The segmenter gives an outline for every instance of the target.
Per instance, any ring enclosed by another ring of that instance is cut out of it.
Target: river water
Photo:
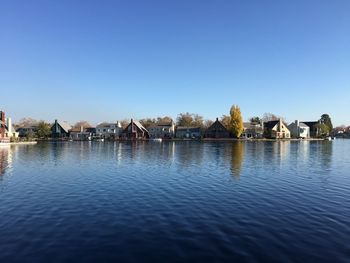
[[[332,262],[350,262],[350,140],[335,140],[337,141],[259,142],[202,143],[198,142],[137,142],[133,143],[83,142],[45,143],[5,147],[0,147],[0,262]]]

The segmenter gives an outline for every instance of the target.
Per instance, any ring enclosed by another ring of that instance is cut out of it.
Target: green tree
[[[231,108],[230,113],[230,129],[234,137],[239,138],[242,133],[244,129],[243,120],[242,115],[240,109],[237,105],[233,105]]]
[[[321,117],[320,121],[323,125],[324,123],[328,128],[328,132],[331,132],[333,130],[333,126],[330,116],[327,114],[323,114]]]
[[[322,123],[320,123],[316,125],[318,132],[318,133],[320,137],[324,137],[328,136],[330,132],[329,128],[326,124]]]
[[[51,126],[50,124],[43,121],[41,121],[38,123],[37,134],[38,138],[48,138],[51,134]]]

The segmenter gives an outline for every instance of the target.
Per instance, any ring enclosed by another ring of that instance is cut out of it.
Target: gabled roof
[[[58,121],[57,119],[57,122],[67,134],[72,127],[71,125],[64,121]],[[54,124],[52,126],[56,124],[54,122]]]
[[[272,121],[264,122],[264,127],[270,129],[274,128],[280,121],[281,120],[276,120]]]
[[[133,121],[134,124],[140,129],[147,132],[147,129],[138,121]]]

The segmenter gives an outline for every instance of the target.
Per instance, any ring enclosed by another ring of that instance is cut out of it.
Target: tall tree
[[[157,120],[153,118],[154,119],[150,118],[143,118],[145,119],[141,119],[140,122],[143,126],[147,129],[151,126],[157,123]]]
[[[333,126],[330,116],[327,114],[323,114],[321,117],[320,121],[321,123],[326,125],[328,128],[329,132],[333,130]]]
[[[284,123],[285,118],[272,113],[264,113],[262,120],[265,122],[278,120],[281,119]]]
[[[80,121],[76,123],[75,123],[73,127],[76,128],[84,127],[82,128],[88,128],[93,127],[86,121],[82,121],[84,120]]]
[[[204,121],[203,117],[197,114],[193,114],[193,123],[191,125],[195,127],[203,127],[204,125]]]
[[[328,136],[330,132],[329,128],[326,124],[322,123],[320,123],[316,125],[318,132],[319,136],[322,137]]]
[[[207,119],[207,120],[204,121],[203,128],[207,129],[208,128],[214,123],[212,120]]]
[[[192,114],[188,112],[184,113],[180,113],[177,118],[177,125],[180,126],[191,126],[193,122],[193,114]]]
[[[165,117],[158,117],[157,120],[157,124],[167,124],[173,122],[173,119],[172,118],[168,116],[163,116]]]
[[[248,120],[250,120],[250,123],[255,124],[260,124],[261,122],[261,121],[260,117],[256,116],[254,117],[252,117]]]
[[[41,121],[38,123],[37,134],[38,138],[48,138],[51,134],[51,126],[50,124],[43,121]]]
[[[242,133],[244,129],[243,120],[242,115],[240,109],[237,105],[233,105],[231,108],[230,113],[230,129],[235,138],[239,138]]]

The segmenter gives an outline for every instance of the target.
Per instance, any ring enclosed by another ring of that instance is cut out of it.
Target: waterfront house
[[[190,127],[178,126],[176,129],[176,138],[200,138],[201,136],[201,131],[200,127]]]
[[[68,138],[69,136],[69,131],[72,127],[68,123],[61,121],[55,120],[54,124],[51,127],[51,134],[52,138]]]
[[[16,130],[18,133],[19,137],[25,137],[29,135],[33,135],[33,137],[36,133],[38,129],[38,126],[36,125],[27,125],[29,126],[25,126],[17,128]]]
[[[149,128],[149,134],[150,138],[174,138],[175,136],[175,125],[173,121],[169,122],[171,123],[161,123],[153,125]]]
[[[96,136],[100,137],[101,138],[105,138],[116,139],[120,137],[122,132],[122,128],[120,122],[118,121],[115,123],[102,123],[96,126]]]
[[[209,138],[230,138],[231,136],[230,132],[227,129],[218,119],[217,117],[216,120],[211,126],[207,128],[204,134],[204,137]]]
[[[290,132],[286,125],[283,123],[281,119],[279,120],[269,121],[264,123],[264,135],[266,138],[279,139],[288,139],[291,137]]]
[[[318,121],[304,121],[301,123],[303,123],[308,126],[310,130],[309,131],[310,137],[316,138],[317,136],[318,138],[320,131],[319,133],[319,129],[318,125],[321,123]]]
[[[288,126],[289,131],[290,129],[291,137],[296,138],[304,138],[302,139],[310,138],[310,127],[304,123],[299,121],[300,120],[294,120],[296,121],[292,123],[289,125]]]
[[[150,137],[149,134],[148,130],[138,121],[134,121],[132,118],[131,121],[129,124],[124,130],[122,134],[122,137],[126,139],[147,139]]]
[[[263,129],[263,125],[259,123],[251,122],[245,122],[244,124],[244,128],[243,132],[241,136],[243,138],[262,138],[263,136],[264,131]]]
[[[91,140],[92,138],[96,133],[96,128],[90,127],[85,127],[81,126],[79,127],[75,127],[70,130],[70,137],[72,140],[81,141]]]

